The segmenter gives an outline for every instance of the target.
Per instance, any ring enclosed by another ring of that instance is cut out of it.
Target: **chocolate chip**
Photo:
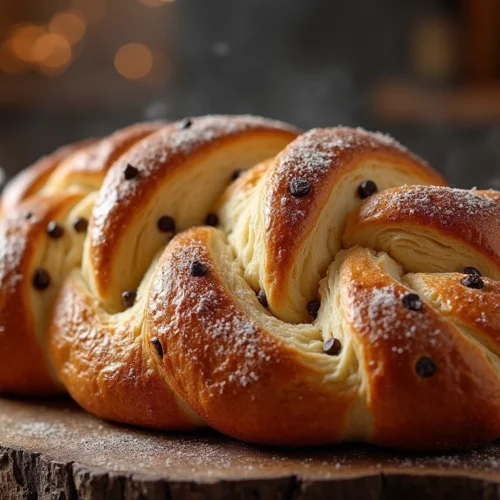
[[[371,196],[376,193],[378,190],[378,188],[374,181],[368,180],[362,181],[358,188],[358,194],[361,199],[365,199]]]
[[[178,127],[180,129],[187,129],[191,127],[192,125],[192,120],[188,118],[184,118],[183,120],[179,122]]]
[[[205,264],[197,260],[191,262],[190,267],[190,274],[195,277],[200,277],[205,276],[208,272],[208,266]]]
[[[87,218],[79,217],[74,221],[73,226],[74,230],[78,233],[82,233],[87,231],[88,227],[88,222]]]
[[[139,170],[135,167],[130,164],[127,164],[127,165],[124,172],[124,176],[126,180],[130,180],[138,176],[139,172]]]
[[[476,274],[469,274],[461,280],[461,284],[462,284],[467,287],[473,289],[483,289],[485,285],[483,280],[480,275]]]
[[[409,293],[404,296],[402,300],[403,306],[410,310],[417,311],[421,311],[423,307],[423,303],[419,296],[417,294],[413,293]]]
[[[33,276],[33,284],[36,289],[40,290],[44,290],[49,287],[50,283],[51,283],[51,279],[48,273],[45,269],[41,268],[37,268]]]
[[[428,378],[434,375],[437,370],[437,366],[434,360],[429,357],[425,356],[420,358],[417,362],[415,366],[415,370],[418,376],[424,378]]]
[[[311,189],[311,185],[310,185],[309,181],[303,178],[293,178],[289,185],[289,191],[291,195],[297,198],[301,198],[306,196],[310,193]]]
[[[262,289],[261,289],[257,292],[256,296],[259,302],[263,307],[268,308],[268,302],[266,294],[264,290]]]
[[[64,232],[64,228],[58,224],[54,221],[50,221],[46,229],[48,236],[54,239],[57,239],[63,236]]]
[[[151,342],[157,353],[162,359],[164,355],[163,350],[161,343],[157,337],[152,337],[151,340]]]
[[[339,340],[335,338],[330,338],[330,339],[323,343],[323,351],[325,354],[332,355],[337,355],[340,353],[341,349],[341,344]]]
[[[33,215],[33,213],[29,211],[24,215],[25,220],[26,219],[27,220],[31,219],[31,218]]]
[[[233,181],[234,181],[240,177],[242,175],[243,171],[242,169],[238,169],[233,172],[232,177],[231,177]]]
[[[159,231],[167,233],[174,232],[175,232],[176,226],[175,219],[170,216],[162,216],[157,222],[157,227]]]
[[[219,222],[219,218],[217,214],[213,213],[209,213],[211,214],[208,214],[205,220],[205,223],[206,225],[215,227],[217,226]]]
[[[127,290],[123,292],[122,293],[121,298],[123,306],[126,308],[129,308],[133,306],[135,302],[137,296],[137,292],[133,290]]]
[[[466,267],[462,270],[462,274],[472,275],[476,275],[481,276],[481,272],[477,269],[473,267]]]
[[[312,300],[307,304],[307,308],[308,312],[312,317],[316,318],[321,304],[319,300]]]

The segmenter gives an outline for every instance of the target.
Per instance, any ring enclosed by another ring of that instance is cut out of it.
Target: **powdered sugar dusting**
[[[22,279],[22,275],[18,272],[21,268],[21,262],[26,251],[27,243],[27,238],[29,234],[29,226],[24,219],[24,214],[20,212],[16,212],[4,220],[0,224],[0,254],[0,283],[1,289],[5,292],[14,290]]]
[[[186,128],[180,128],[178,124],[173,124],[162,129],[145,140],[139,142],[114,164],[105,180],[93,211],[93,222],[91,226],[91,242],[94,247],[105,241],[110,229],[110,226],[114,224],[112,214],[117,211],[126,212],[125,207],[133,203],[139,192],[147,185],[151,185],[166,172],[166,164],[171,160],[194,154],[198,150],[208,145],[212,145],[223,138],[243,134],[250,131],[269,130],[279,130],[292,133],[299,133],[297,129],[282,122],[249,115],[234,116],[214,115],[208,115],[203,117],[191,119],[191,125]],[[131,182],[125,182],[123,178],[123,172],[128,163],[139,169],[139,175]],[[169,168],[175,168],[176,164],[171,164]]]
[[[198,367],[203,366],[206,370],[202,377],[203,382],[211,394],[221,394],[235,387],[248,387],[259,380],[263,365],[271,361],[273,348],[269,339],[259,331],[258,326],[233,303],[227,301],[222,293],[213,285],[207,288],[200,286],[191,278],[181,291],[176,284],[181,279],[177,273],[188,273],[190,265],[193,261],[199,261],[210,267],[209,273],[213,272],[209,259],[202,248],[205,242],[193,238],[190,246],[186,246],[175,254],[178,260],[172,269],[168,266],[162,267],[162,274],[153,281],[149,309],[156,325],[164,323],[165,327],[159,327],[158,334],[170,337],[173,330],[178,337],[177,342],[182,345],[187,361]],[[158,305],[167,303],[172,306],[167,318],[163,309]],[[179,327],[190,323],[192,328]],[[213,360],[207,365],[207,359]]]
[[[176,256],[181,262],[166,262],[162,277],[153,283],[149,310],[157,326],[155,333],[166,342],[176,342],[184,348],[178,356],[184,364],[190,363],[193,369],[186,369],[184,373],[199,372],[196,391],[206,389],[209,398],[239,390],[265,387],[266,368],[269,364],[281,362],[275,355],[272,335],[264,334],[258,325],[220,290],[216,280],[207,285],[203,274],[193,274],[188,282],[183,281],[183,273],[189,272],[189,265],[197,259],[208,266],[213,264],[205,250],[206,240],[192,240]],[[138,143],[115,164],[102,189],[93,214],[91,237],[93,246],[106,243],[111,229],[122,228],[112,216],[114,212],[127,213],[127,208],[146,186],[150,186],[165,173],[166,168],[175,168],[177,160],[221,139],[251,130],[268,129],[296,131],[285,124],[254,117],[232,117],[211,116],[192,120],[187,129],[173,125]],[[277,206],[267,203],[265,210],[267,224],[282,213],[292,224],[304,219],[306,211],[298,207],[299,201],[282,192],[293,177],[305,178],[313,187],[334,168],[342,165],[359,152],[389,147],[406,153],[405,149],[388,136],[369,133],[360,129],[336,129],[335,132],[316,129],[297,139],[278,159],[270,174],[277,179],[268,192],[272,198],[279,193]],[[443,341],[445,328],[433,313],[411,311],[403,307],[402,299],[406,291],[398,284],[367,286],[358,282],[348,289],[344,299],[350,322],[368,338],[370,347],[389,347],[389,352],[396,357],[413,351],[417,341],[438,348]],[[441,220],[445,224],[455,224],[467,217],[499,216],[497,201],[477,193],[444,188],[412,187],[381,194],[385,202],[384,209],[391,214],[411,216],[422,214]],[[17,425],[17,432],[36,440],[70,437],[66,427],[33,418],[29,423]],[[26,239],[13,236],[7,249],[0,247],[0,277],[10,277],[4,287],[15,286],[18,275],[10,276],[8,269],[18,266],[17,258],[25,252]],[[168,448],[169,455],[163,465],[175,466],[176,460],[196,460],[200,452],[205,453],[198,465],[203,466],[212,459],[221,458],[221,453],[212,453],[211,445],[199,440],[195,451]],[[128,433],[108,441],[109,446],[134,448],[139,452],[149,453],[155,445],[151,438]],[[360,211],[366,218],[378,212],[380,197],[373,197]],[[114,151],[110,144],[103,143],[95,161],[110,161]],[[98,454],[103,451],[95,440],[85,438],[80,442],[84,448]],[[129,163],[138,169],[140,175],[132,180],[123,179],[124,167]],[[483,313],[473,320],[480,325],[487,325],[488,317]],[[91,331],[81,334],[79,341],[93,340]],[[103,369],[117,374],[118,361]],[[306,468],[313,459],[307,456],[301,464]],[[128,377],[136,378],[134,368],[127,369]],[[334,468],[339,471],[343,466],[337,457]],[[108,346],[102,344],[93,347],[96,353]],[[121,326],[116,329],[117,337],[124,337],[120,331]],[[169,308],[167,316],[162,306]],[[377,362],[371,358],[369,365]],[[128,222],[120,219],[120,225]]]
[[[207,115],[203,117],[191,119],[192,124],[190,127],[180,130],[179,133],[169,133],[166,146],[172,155],[176,155],[180,153],[188,154],[201,147],[207,144],[228,136],[232,136],[255,130],[280,130],[292,133],[299,133],[298,129],[283,122],[250,115],[231,116],[217,115]]]
[[[413,156],[410,152],[391,137],[381,133],[372,133],[360,128],[355,129],[341,127],[332,129],[314,129],[300,136],[292,143],[286,149],[278,158],[276,167],[271,172],[271,189],[269,189],[266,206],[266,217],[267,225],[272,223],[272,217],[284,217],[289,224],[295,224],[304,219],[306,212],[298,208],[301,201],[289,196],[283,196],[283,185],[287,191],[289,184],[293,178],[305,178],[311,185],[313,190],[332,169],[347,165],[354,155],[369,151],[375,151],[382,148],[390,148],[394,151]],[[278,195],[280,200],[278,205],[273,202]],[[414,159],[424,164],[421,160],[414,156]]]
[[[430,316],[424,311],[412,311],[403,306],[402,300],[407,291],[397,284],[366,288],[358,283],[354,283],[351,289],[347,290],[345,297],[346,309],[349,319],[356,329],[368,337],[370,345],[376,347],[389,344],[392,353],[399,355],[413,351],[416,340],[426,339],[432,345],[436,346],[441,340],[441,330],[439,324],[434,318],[434,313]]]
[[[354,129],[340,127],[335,129],[314,129],[298,137],[285,151],[280,157],[276,172],[287,175],[291,171],[294,176],[301,176],[306,178],[311,182],[315,181],[315,176],[323,174],[341,161],[341,153],[348,151],[359,153],[370,149],[375,150],[384,147],[389,147],[408,154],[408,150],[391,137],[381,133],[372,133],[360,128]]]
[[[455,225],[459,222],[463,222],[465,218],[483,218],[500,216],[500,206],[494,198],[482,195],[477,191],[463,190],[443,187],[421,186],[403,186],[405,187],[391,189],[369,199],[360,210],[360,217],[364,219],[376,218],[381,216],[391,219],[403,216],[432,218],[446,226]]]

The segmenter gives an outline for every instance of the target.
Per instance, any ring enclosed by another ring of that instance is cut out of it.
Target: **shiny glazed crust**
[[[164,364],[174,389],[212,426],[238,438],[253,442],[279,444],[321,444],[344,440],[361,440],[394,447],[417,449],[434,449],[473,445],[490,441],[499,432],[498,411],[500,407],[498,373],[488,360],[488,351],[470,341],[454,323],[426,304],[422,311],[409,311],[402,304],[402,297],[411,291],[401,273],[391,277],[393,262],[386,256],[358,247],[340,253],[326,278],[339,292],[339,303],[324,289],[322,307],[328,307],[307,331],[301,326],[269,319],[234,264],[228,261],[230,251],[223,234],[212,228],[191,229],[175,238],[162,256],[152,286],[147,313],[148,330],[158,332],[165,353]],[[343,360],[327,356],[321,352],[322,335],[337,321],[341,323],[346,349],[341,355],[350,359],[350,369],[342,369]],[[433,377],[423,378],[415,372],[415,365],[422,356],[432,357],[440,368]],[[189,270],[193,258],[205,263],[208,269],[206,276],[193,277]],[[468,314],[473,320],[482,308]],[[471,292],[466,287],[461,299]]]
[[[62,392],[64,389],[49,358],[46,334],[49,313],[60,285],[67,273],[74,267],[80,264],[85,233],[77,233],[73,227],[74,221],[80,216],[88,217],[93,197],[91,185],[100,185],[109,167],[126,147],[159,128],[160,123],[134,125],[100,141],[90,140],[62,148],[22,172],[7,185],[2,196],[1,204],[3,215],[0,221],[0,330],[5,338],[0,343],[0,391],[4,393],[42,395]],[[38,267],[50,268],[52,280],[48,288],[38,292],[33,292],[33,276]],[[65,230],[61,238],[53,239],[47,236],[47,227],[54,220]],[[87,172],[86,178],[81,172]]]
[[[61,194],[43,199],[34,198],[27,201],[20,210],[15,210],[0,221],[0,290],[0,393],[5,394],[52,394],[63,390],[55,375],[55,369],[51,372],[47,354],[47,344],[44,334],[47,318],[44,313],[47,302],[54,301],[54,294],[47,296],[52,290],[46,290],[43,297],[33,297],[32,288],[33,273],[52,243],[47,241],[45,229],[49,221],[63,217],[74,204],[80,199],[80,195],[65,195]]]
[[[76,270],[68,277],[55,305],[49,340],[51,353],[59,375],[70,393],[84,408],[101,417],[126,423],[164,429],[187,429],[203,425],[203,421],[171,389],[151,339],[156,334],[150,332],[144,322],[144,305],[147,298],[151,273],[155,266],[154,255],[167,244],[173,233],[160,232],[157,227],[158,218],[163,215],[174,215],[178,229],[188,224],[202,224],[216,197],[230,181],[235,169],[248,168],[279,151],[297,135],[294,128],[281,123],[253,117],[219,117],[193,118],[188,131],[178,123],[166,126],[129,149],[110,169],[94,206],[83,256],[82,272]],[[190,201],[185,192],[180,201],[170,187],[190,185],[194,179],[203,187],[190,211],[182,211],[182,204]],[[120,295],[128,289],[138,290],[134,306],[124,310]],[[137,168],[136,176],[127,180],[123,174],[130,164]],[[125,241],[131,242],[129,248],[123,253]],[[110,259],[122,263],[115,266]]]
[[[283,123],[252,117],[208,116],[176,123],[135,126],[68,155],[34,189],[37,195],[13,204],[10,216],[3,216],[1,237],[9,251],[0,256],[2,282],[0,356],[10,355],[13,362],[0,372],[1,392],[42,394],[58,390],[58,378],[75,400],[87,410],[106,419],[160,429],[190,429],[208,424],[221,432],[250,442],[285,445],[313,445],[355,440],[415,450],[447,449],[486,443],[500,437],[500,355],[499,239],[500,194],[492,191],[466,191],[447,188],[443,178],[417,157],[387,136],[349,128],[316,129],[303,134]],[[54,279],[46,291],[33,290],[32,273],[42,266]],[[62,237],[47,239],[47,224],[56,219],[65,230]],[[27,349],[20,349],[12,332],[21,325],[19,337]],[[89,220],[85,231],[76,231],[75,220]],[[27,211],[36,211],[36,217],[24,218]]]

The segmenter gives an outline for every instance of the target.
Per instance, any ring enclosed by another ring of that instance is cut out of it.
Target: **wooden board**
[[[110,424],[88,415],[69,401],[34,402],[0,399],[0,499],[107,499],[229,499],[377,499],[500,499],[500,444],[495,444],[482,449],[458,453],[426,455],[396,452],[358,445],[295,450],[249,446],[210,432],[189,435],[157,433]]]

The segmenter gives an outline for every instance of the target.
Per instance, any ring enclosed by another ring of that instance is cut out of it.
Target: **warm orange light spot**
[[[175,2],[177,0],[139,0],[141,3],[149,7],[158,7],[162,6],[166,4]]]
[[[6,73],[13,74],[21,74],[29,70],[29,66],[26,62],[21,59],[17,58],[12,52],[7,42],[0,46],[0,70]]]
[[[41,26],[31,25],[20,25],[13,30],[8,40],[8,45],[10,50],[15,57],[27,62],[31,60],[31,54],[34,43],[42,36],[45,34],[45,30]]]
[[[73,0],[72,4],[75,9],[82,14],[86,21],[91,24],[96,23],[100,21],[104,18],[106,11],[106,0]]]
[[[150,73],[153,66],[153,57],[149,48],[141,43],[130,43],[121,47],[116,53],[114,61],[117,72],[124,77],[128,79],[140,79],[146,76]]]
[[[70,62],[72,54],[70,44],[62,35],[51,33],[43,36],[36,41],[33,47],[32,54],[32,60],[40,65],[40,66],[49,70],[64,70]]]
[[[82,38],[86,30],[86,24],[84,18],[79,14],[75,12],[61,12],[54,15],[49,25],[49,32],[61,35],[72,44],[79,42]]]

